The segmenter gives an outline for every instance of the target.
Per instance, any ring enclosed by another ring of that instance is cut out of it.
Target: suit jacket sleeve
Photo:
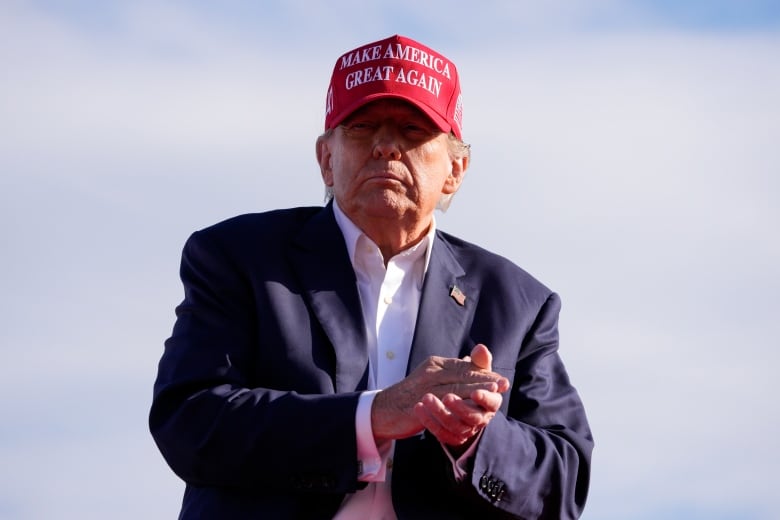
[[[197,232],[186,243],[182,257],[181,276],[185,292],[184,300],[176,309],[177,319],[159,364],[149,424],[155,441],[172,469],[190,485],[201,486],[342,492],[352,491],[358,485],[354,420],[359,392],[334,393],[333,379],[333,355],[321,331],[317,330],[281,261],[273,261],[273,254],[244,255],[245,250],[269,245],[258,238],[259,246],[245,240],[231,240],[229,233]],[[271,323],[294,330],[310,326],[313,331],[301,332],[304,344],[289,345],[298,339],[294,334],[287,337]],[[250,265],[263,258],[272,258],[266,266]],[[292,359],[303,356],[305,363]]]
[[[558,354],[558,318],[561,300],[552,292],[541,307],[523,342],[515,367],[493,366],[496,370],[514,376],[513,386],[505,400],[506,412],[497,415],[485,430],[478,446],[471,476],[471,486],[483,499],[498,508],[522,518],[577,519],[584,506],[589,484],[590,462],[593,442],[583,407]]]
[[[483,431],[464,481],[455,483],[450,462],[432,435],[402,440],[397,444],[393,478],[394,496],[408,498],[396,501],[397,509],[413,518],[413,511],[425,510],[428,518],[507,518],[559,520],[578,518],[584,506],[588,486],[593,442],[583,406],[559,356],[558,319],[561,302],[556,294],[511,262],[449,235],[440,232],[426,277],[410,363],[411,370],[428,355],[462,357],[468,354],[476,343],[484,343],[493,353],[493,370],[507,377],[512,382],[498,413]],[[468,297],[458,304],[450,295],[455,285]],[[431,495],[438,497],[434,505],[429,506]],[[410,497],[424,489],[419,500]],[[408,460],[420,461],[412,466],[403,463]]]

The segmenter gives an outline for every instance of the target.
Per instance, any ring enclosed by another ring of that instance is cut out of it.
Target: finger
[[[423,425],[426,430],[444,444],[452,446],[460,446],[464,444],[468,441],[468,437],[463,435],[456,435],[446,430],[440,422],[438,422],[422,402],[418,402],[414,409],[414,414],[419,422]]]
[[[467,356],[474,365],[481,369],[488,370],[492,370],[492,355],[488,348],[483,344],[479,343],[472,350],[470,356]]]
[[[449,394],[452,394],[462,399],[470,399],[473,393],[478,391],[493,392],[498,392],[500,388],[500,384],[490,381],[492,382],[480,383],[459,383],[444,385],[433,388],[431,392],[440,399]]]
[[[492,371],[492,364],[493,358],[492,354],[484,344],[477,344],[472,350],[471,355],[464,357],[464,360],[470,360],[472,364],[484,370]],[[499,384],[499,392],[506,392],[511,387],[509,380],[505,378],[502,378],[496,382]]]
[[[439,366],[434,370],[427,371],[429,375],[436,374],[443,382],[448,381],[452,382],[459,381],[468,383],[490,381],[498,382],[503,376],[488,369],[481,368],[475,364],[472,357],[467,356],[463,359],[449,358],[442,359]]]
[[[468,416],[478,409],[477,405],[468,406],[464,400],[453,394],[447,394],[441,399],[431,395],[427,395],[422,401],[423,404],[434,419],[450,432],[457,434],[464,434],[472,430],[475,425],[470,421],[462,421],[461,416]]]
[[[464,398],[468,398],[471,392],[480,388],[490,391],[504,391],[509,388],[509,383],[506,378],[497,373],[481,369],[472,363],[461,359],[432,357],[416,368],[408,378],[409,380],[405,386],[408,391],[408,396],[412,398],[410,406],[421,398],[425,393],[430,392],[440,397],[448,393],[454,393]]]
[[[501,405],[503,399],[501,393],[497,392],[489,392],[482,390],[475,390],[470,396],[470,401],[472,402],[481,409],[487,412],[493,413],[497,412]]]
[[[460,423],[470,426],[475,429],[480,429],[488,424],[495,414],[495,410],[491,408],[486,408],[470,399],[461,399],[456,396],[449,394],[442,399],[442,402],[452,416],[456,416]]]
[[[452,445],[460,445],[464,443],[479,431],[474,425],[463,422],[457,415],[452,413],[444,404],[441,400],[428,393],[415,408],[415,413],[419,421],[435,436],[442,442]]]

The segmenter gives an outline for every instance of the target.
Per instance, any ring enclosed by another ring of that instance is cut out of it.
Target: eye
[[[369,134],[376,128],[376,124],[366,120],[353,120],[346,122],[342,125],[346,133],[353,136],[359,136]]]
[[[422,140],[430,138],[434,134],[434,130],[429,125],[414,121],[406,123],[402,128],[404,133],[409,139]]]

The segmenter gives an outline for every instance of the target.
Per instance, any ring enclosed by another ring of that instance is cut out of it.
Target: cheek
[[[330,175],[331,185],[338,191],[346,191],[352,183],[352,174],[353,168],[348,158],[342,157],[338,159],[334,159],[330,171]]]
[[[452,173],[453,167],[446,144],[437,141],[435,142],[427,143],[419,149],[419,153],[415,159],[415,163],[419,166],[418,171],[424,172],[427,180],[426,184],[441,186],[450,175]]]
[[[423,185],[429,190],[440,192],[444,187],[452,172],[452,164],[446,157],[443,161],[438,155],[437,157],[421,165],[418,171],[421,185]]]

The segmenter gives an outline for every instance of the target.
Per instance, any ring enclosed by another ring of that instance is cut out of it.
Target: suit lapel
[[[328,206],[309,221],[293,242],[294,246],[290,254],[291,263],[300,280],[304,295],[314,314],[333,345],[336,359],[335,392],[347,392],[366,389],[368,380],[368,357],[365,327],[355,277],[343,238],[334,218],[332,207]]]
[[[468,354],[473,346],[473,342],[465,332],[467,324],[471,322],[478,296],[478,287],[470,285],[465,272],[445,240],[437,233],[424,283],[407,373],[411,371],[429,356],[460,357]],[[457,287],[466,298],[461,305],[452,295],[453,287]]]

